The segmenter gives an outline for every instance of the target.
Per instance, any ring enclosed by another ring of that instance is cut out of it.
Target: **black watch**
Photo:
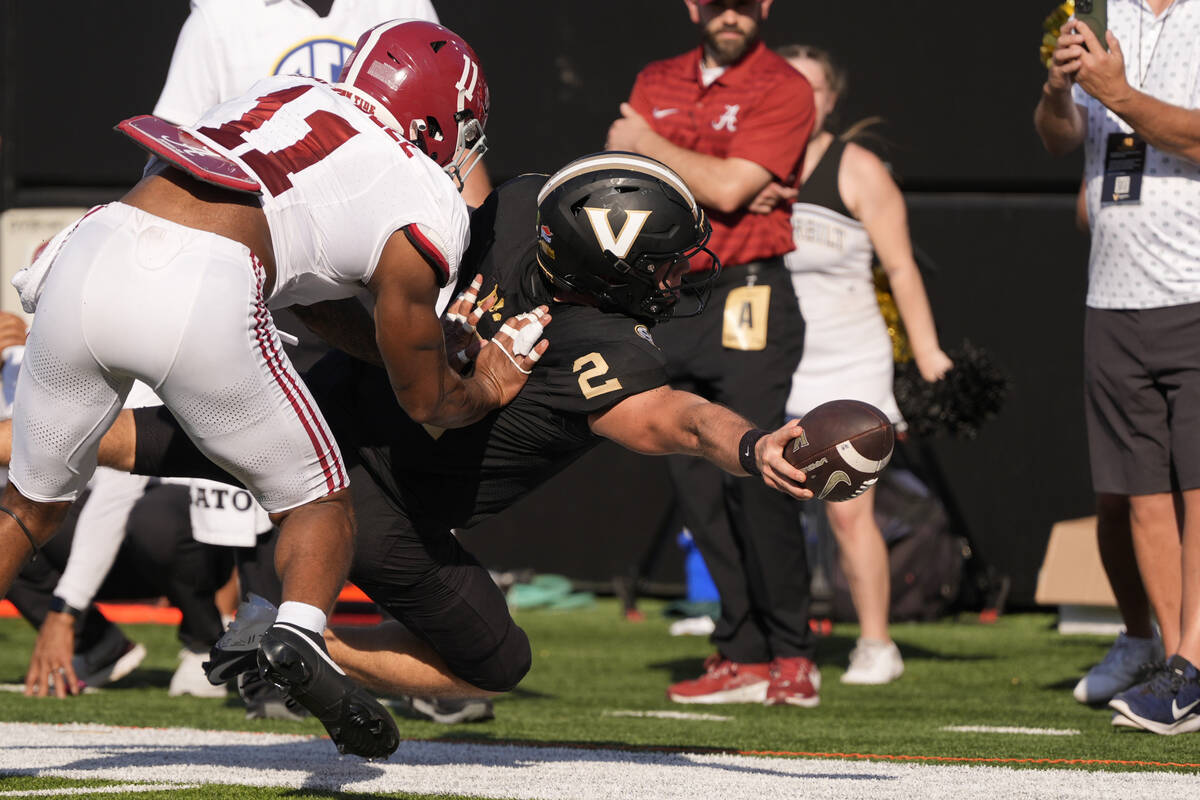
[[[57,595],[52,595],[49,605],[49,610],[53,612],[67,614],[77,619],[84,615],[84,610],[76,608],[68,604],[64,599]]]

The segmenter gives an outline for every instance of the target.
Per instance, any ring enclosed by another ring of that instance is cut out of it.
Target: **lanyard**
[[[1149,73],[1160,41],[1164,33],[1168,15],[1174,5],[1174,0],[1164,10],[1164,15],[1161,27],[1153,45],[1148,62],[1143,67],[1142,56],[1143,22],[1144,13],[1143,2],[1148,6],[1148,0],[1139,0],[1138,9],[1138,22],[1139,26],[1138,51],[1139,90],[1143,88],[1145,80]]]

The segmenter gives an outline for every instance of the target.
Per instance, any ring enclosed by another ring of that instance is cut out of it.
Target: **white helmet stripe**
[[[371,35],[361,48],[358,49],[352,66],[342,83],[354,84],[364,64],[368,60],[364,57],[377,45],[381,36],[388,31],[412,20],[408,19],[401,19],[378,25],[371,30]]]
[[[694,215],[698,213],[697,203],[691,191],[684,182],[675,172],[653,160],[633,155],[613,152],[588,157],[567,166],[552,176],[542,188],[536,201],[540,204],[548,194],[568,180],[583,174],[604,169],[619,168],[650,174],[661,179],[677,190],[688,202]]]

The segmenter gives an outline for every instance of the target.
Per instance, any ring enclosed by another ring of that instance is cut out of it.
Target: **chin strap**
[[[33,551],[33,556],[31,561],[35,561],[41,552],[33,536],[20,518],[12,511],[4,506],[0,505],[0,511],[10,516],[18,525],[31,544]]]

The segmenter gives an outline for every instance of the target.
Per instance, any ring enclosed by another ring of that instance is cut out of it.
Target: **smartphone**
[[[1107,27],[1107,0],[1075,0],[1075,16],[1077,20],[1088,25],[1096,36],[1106,51],[1108,48],[1105,35]]]

